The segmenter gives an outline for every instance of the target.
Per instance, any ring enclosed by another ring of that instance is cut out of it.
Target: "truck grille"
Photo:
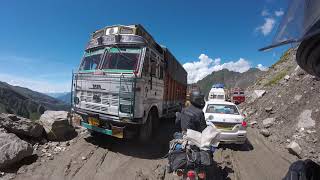
[[[118,106],[119,102],[119,98],[118,94],[105,93],[101,92],[85,91],[81,91],[80,94],[80,100],[89,103],[94,103],[98,105],[113,106]],[[94,109],[99,108],[100,110],[100,106],[95,107],[93,107],[97,105],[95,105],[87,104],[88,107],[86,108]],[[100,100],[95,99],[94,96],[98,97],[99,99]]]

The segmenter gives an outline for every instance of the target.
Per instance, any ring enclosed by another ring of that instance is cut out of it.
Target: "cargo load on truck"
[[[153,38],[140,24],[135,25],[119,25],[109,26],[94,32],[91,37],[88,43],[78,71],[74,73],[72,83],[72,105],[74,112],[82,116],[81,125],[90,130],[93,134],[97,132],[106,134],[121,138],[127,137],[131,137],[138,133],[141,140],[145,140],[149,138],[154,130],[158,127],[161,118],[166,117],[173,117],[175,113],[183,107],[186,98],[187,78],[187,73],[183,67],[179,62],[167,48],[158,44]]]

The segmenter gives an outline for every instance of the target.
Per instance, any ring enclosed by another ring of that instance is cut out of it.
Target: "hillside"
[[[61,101],[66,103],[67,104],[72,104],[70,103],[71,97],[71,93],[69,92],[63,92],[59,93],[46,93],[47,95],[57,99]]]
[[[10,113],[19,115],[27,118],[34,119],[38,119],[41,114],[46,110],[68,110],[69,106],[65,103],[61,101],[41,93],[33,91],[29,89],[17,86],[13,86],[8,84],[4,82],[0,82],[0,112]]]
[[[320,134],[320,122],[319,124],[320,114],[319,106],[320,98],[320,79],[308,74],[297,65],[295,59],[296,49],[290,49],[282,56],[280,60],[269,69],[263,76],[258,79],[254,85],[248,88],[248,101],[240,106],[250,115],[248,120],[253,123],[257,122],[259,131],[266,136],[267,140],[273,142],[281,148],[284,149],[290,144],[294,142],[301,148],[301,152],[294,152],[298,157],[305,158],[309,158],[314,160],[320,162],[320,144],[319,140]],[[264,90],[266,93],[258,99],[253,90]],[[268,121],[271,122],[270,127],[266,125]]]
[[[71,104],[70,100],[71,102],[71,93],[69,92],[67,93],[66,93],[60,96],[59,96],[55,98],[61,101],[66,103],[67,104]]]
[[[226,88],[238,87],[245,88],[246,88],[254,83],[255,81],[263,72],[256,68],[252,68],[247,71],[243,73],[235,72],[224,69],[219,71],[213,72],[212,73],[196,83],[197,86],[200,87],[201,91],[207,96],[213,84],[217,83],[221,83],[225,84]]]

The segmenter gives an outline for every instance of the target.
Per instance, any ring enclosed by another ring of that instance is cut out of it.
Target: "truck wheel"
[[[139,136],[139,140],[144,143],[149,141],[152,135],[153,126],[152,125],[153,117],[153,113],[149,113],[147,119],[145,123],[141,126]]]

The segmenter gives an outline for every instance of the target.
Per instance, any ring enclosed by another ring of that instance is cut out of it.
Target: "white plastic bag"
[[[217,147],[219,145],[220,139],[220,134],[221,132],[216,128],[210,125],[209,124],[200,134],[200,132],[189,129],[187,129],[186,139],[190,142],[188,143],[191,144],[195,145],[201,149],[205,150],[209,150],[211,146]]]

